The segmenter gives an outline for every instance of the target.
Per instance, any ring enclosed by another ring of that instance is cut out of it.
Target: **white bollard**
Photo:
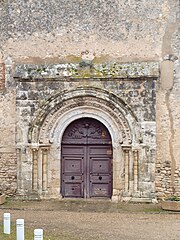
[[[35,229],[34,232],[34,240],[43,240],[43,229]]]
[[[24,219],[17,219],[16,222],[16,240],[24,240]]]
[[[4,213],[4,234],[10,234],[10,213]]]

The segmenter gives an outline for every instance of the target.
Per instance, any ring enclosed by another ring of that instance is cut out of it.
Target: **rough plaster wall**
[[[1,134],[0,143],[0,150],[4,149],[6,148],[11,149],[15,148],[15,136],[14,132],[15,122],[15,105],[11,103],[16,99],[14,99],[14,92],[10,93],[2,94],[0,96],[0,116],[4,116],[0,118],[0,130]]]
[[[80,56],[88,52],[92,55],[98,56],[110,56],[107,58],[118,58],[125,61],[132,59],[138,60],[143,59],[157,59],[161,54],[161,45],[170,8],[167,0],[153,0],[149,1],[143,0],[109,0],[83,1],[85,0],[47,1],[40,2],[34,1],[11,1],[1,3],[0,14],[2,22],[0,26],[1,36],[3,45],[4,57],[11,55],[14,58],[18,58],[24,61],[30,58],[60,58],[70,55]]]
[[[15,134],[15,120],[16,116],[15,109],[15,92],[7,91],[6,93],[4,92],[0,92],[0,146],[0,193],[3,192],[3,193],[12,194],[16,191],[16,175],[17,175],[16,171],[17,171],[16,167]]]
[[[15,133],[16,115],[15,94],[16,92],[13,86],[13,82],[11,77],[12,67],[8,60],[4,63],[2,57],[0,59],[0,193],[5,193],[12,196],[16,191],[17,166],[16,157],[16,152]],[[1,53],[0,56],[1,57]]]
[[[161,83],[158,90],[157,95],[157,157],[156,180],[156,191],[158,192],[158,196],[163,196],[173,194],[180,195],[180,140],[179,136],[180,132],[180,63],[179,59],[180,55],[180,30],[179,26],[180,16],[180,8],[179,1],[169,1],[171,5],[170,15],[167,22],[165,34],[163,39],[162,50],[162,56],[165,62],[161,63],[166,65],[166,68],[161,68]]]
[[[93,59],[95,56],[97,61],[108,61],[115,58],[119,61],[133,61],[152,60],[156,59],[160,60],[169,54],[179,55],[178,23],[179,19],[179,0],[154,0],[150,1],[142,0],[115,0],[111,1],[107,0],[85,1],[86,0],[46,1],[7,1],[5,0],[0,2],[0,46],[2,53],[2,63],[10,57],[14,62],[47,62],[72,61],[77,59],[73,56]],[[174,66],[175,75],[170,84],[164,85],[172,85],[173,89],[162,89],[162,78],[157,95],[157,180],[157,189],[162,195],[164,191],[171,192],[176,188],[178,193],[179,176],[179,172],[178,168],[180,163],[179,155],[180,143],[179,135],[180,113],[180,99],[179,62],[175,59]],[[13,87],[7,91],[0,92],[1,100],[1,128],[4,132],[7,130],[3,123],[7,119],[12,119],[13,114],[6,110],[7,98],[14,107],[14,91]],[[15,130],[15,126],[10,128],[11,134],[6,133],[6,142],[13,146],[15,142],[11,136]],[[6,145],[4,141],[4,136],[1,135],[2,146]],[[169,188],[161,183],[169,181]]]

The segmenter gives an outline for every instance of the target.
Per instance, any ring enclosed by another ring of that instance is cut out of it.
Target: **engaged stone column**
[[[125,173],[125,192],[128,192],[129,190],[129,168],[130,154],[129,155],[130,151],[130,148],[123,148],[124,156],[124,161],[125,171],[124,169]]]
[[[37,190],[38,186],[37,188],[38,184],[38,150],[37,148],[33,148],[32,151],[33,160],[32,175],[32,188],[33,190]]]
[[[138,190],[138,181],[139,177],[138,166],[139,159],[138,150],[134,150],[133,152],[134,160],[134,192],[137,192]]]
[[[21,148],[17,148],[16,150],[17,158],[17,187],[19,193],[22,189],[22,168],[21,153]]]
[[[47,147],[43,147],[42,149],[41,147],[42,153],[42,190],[45,191],[47,190],[48,184],[48,152],[49,148]]]

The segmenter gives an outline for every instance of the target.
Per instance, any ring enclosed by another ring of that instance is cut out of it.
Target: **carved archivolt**
[[[116,136],[116,141],[122,144],[129,145],[132,143],[133,139],[136,134],[135,132],[137,129],[137,120],[129,106],[119,98],[115,95],[105,90],[90,87],[82,88],[78,88],[72,91],[67,92],[64,91],[50,97],[43,106],[39,109],[29,130],[29,142],[33,143],[42,144],[46,144],[56,142],[60,142],[63,132],[70,123],[74,120],[83,117],[91,117],[103,122],[105,126],[109,129],[114,127],[115,131],[119,131],[114,135],[118,136],[118,140]],[[111,130],[110,133],[112,135]]]

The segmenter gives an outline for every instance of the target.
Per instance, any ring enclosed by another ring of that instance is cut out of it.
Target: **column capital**
[[[135,153],[138,153],[140,151],[137,149],[133,149],[134,154]]]
[[[122,144],[122,147],[123,151],[128,152],[131,150],[131,146],[125,145],[123,146]]]
[[[45,152],[49,151],[50,147],[50,145],[40,145],[40,147],[41,151]]]
[[[33,147],[30,149],[34,152],[38,151],[40,149],[37,147]]]

